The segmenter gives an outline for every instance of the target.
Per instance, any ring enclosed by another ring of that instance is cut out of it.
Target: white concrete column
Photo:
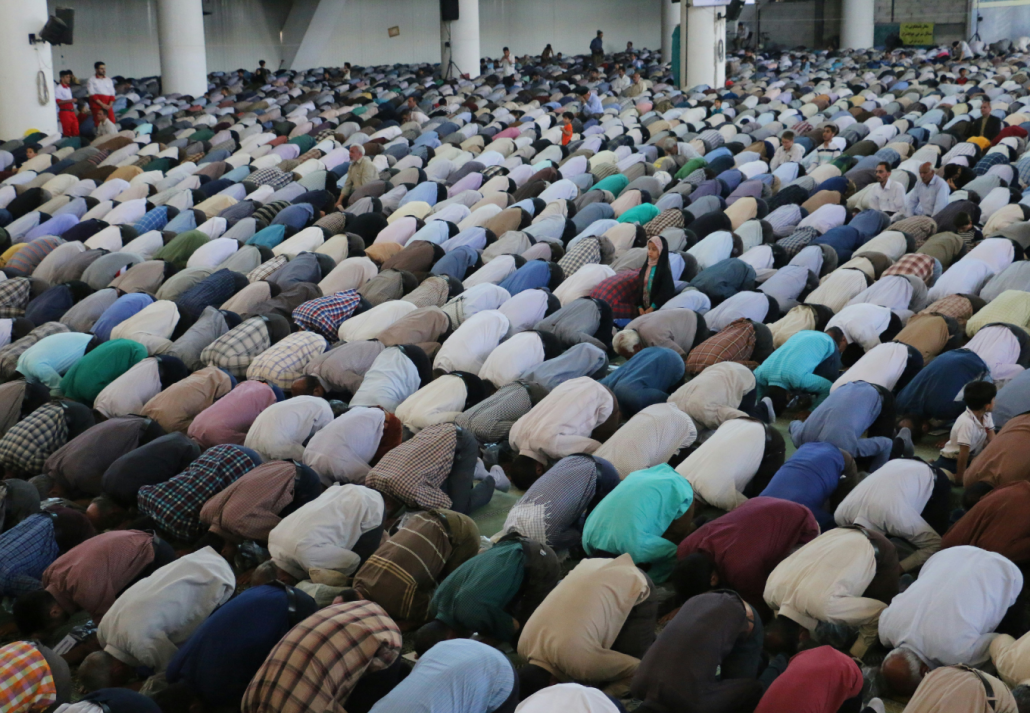
[[[661,11],[661,44],[662,62],[667,63],[672,61],[672,45],[674,28],[680,23],[680,4],[671,2],[673,0],[659,0],[662,6]]]
[[[863,49],[873,47],[874,41],[874,0],[842,0],[841,39],[841,48]]]
[[[176,93],[198,96],[207,92],[207,67],[202,0],[157,0],[159,43],[163,93]]]
[[[685,89],[703,84],[715,88],[721,87],[725,84],[726,30],[725,18],[720,18],[725,8],[721,7],[689,7],[687,11],[688,17],[686,37],[686,56],[687,60]]]
[[[446,76],[465,75],[474,78],[480,76],[480,41],[479,0],[459,0],[459,19],[451,22],[441,21],[441,73]],[[458,69],[447,72],[451,60]]]
[[[0,139],[7,140],[19,138],[32,128],[47,134],[57,133],[58,129],[53,79],[51,46],[47,43],[29,44],[29,33],[38,34],[47,22],[48,13],[46,0],[0,0],[0,95]],[[40,89],[45,93],[46,99],[41,102]]]

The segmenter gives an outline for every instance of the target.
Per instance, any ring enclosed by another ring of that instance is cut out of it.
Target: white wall
[[[106,61],[109,76],[121,75],[139,77],[160,74],[160,64],[158,47],[156,3],[152,0],[47,0],[51,14],[57,6],[76,9],[74,45],[54,47],[54,66],[58,69],[70,68],[80,77],[90,76],[95,60]],[[205,9],[213,14],[204,18],[208,71],[228,71],[243,67],[254,70],[259,59],[265,59],[272,68],[278,67],[280,58],[279,35],[290,4],[281,0],[205,0]]]

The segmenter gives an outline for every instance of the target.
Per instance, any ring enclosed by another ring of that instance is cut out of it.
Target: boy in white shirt
[[[960,415],[953,425],[949,439],[942,449],[940,456],[934,465],[943,468],[956,483],[962,483],[964,473],[972,458],[982,450],[994,438],[994,425],[992,415],[997,388],[993,383],[982,381],[975,381],[965,385],[963,398],[967,406],[966,411]]]

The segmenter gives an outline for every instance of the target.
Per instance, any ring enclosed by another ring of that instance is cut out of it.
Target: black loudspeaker
[[[65,23],[68,29],[68,39],[64,44],[72,45],[73,43],[75,10],[71,8],[55,8],[55,16],[60,20]]]
[[[459,20],[459,0],[440,0],[441,21],[454,21]]]
[[[63,20],[55,16],[51,16],[45,26],[39,34],[40,39],[54,45],[71,45],[73,40],[73,30]]]
[[[744,6],[743,0],[732,0],[727,7],[726,14],[726,21],[731,22],[736,21],[740,16]]]

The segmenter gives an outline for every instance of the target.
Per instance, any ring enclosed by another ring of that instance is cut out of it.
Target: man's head
[[[678,602],[682,604],[693,597],[712,590],[719,586],[721,580],[713,558],[708,552],[696,552],[677,562],[669,580],[675,591]]]
[[[825,330],[825,333],[833,339],[838,349],[838,351],[843,352],[846,348],[848,344],[847,340],[842,330],[838,327],[833,326]]]
[[[126,518],[128,514],[125,509],[108,496],[102,494],[91,501],[86,511],[86,516],[97,532],[101,532],[118,527]]]
[[[638,84],[641,80],[641,76],[639,72],[634,72],[632,79],[634,84]]]
[[[293,586],[297,584],[298,580],[290,574],[276,565],[273,560],[267,560],[257,567],[251,574],[250,583],[252,587],[277,581]]]
[[[929,668],[911,649],[900,647],[891,651],[883,661],[880,671],[888,691],[894,696],[905,699],[912,696],[922,679],[929,672]]]
[[[264,60],[259,60],[259,67],[264,68],[266,64],[266,61]]]
[[[1012,695],[1017,705],[1017,709],[1018,713],[1030,713],[1030,685],[1024,684],[1020,684],[1011,690]]]
[[[885,162],[881,162],[877,164],[875,171],[875,176],[880,185],[884,186],[889,179],[891,174],[890,166]]]
[[[638,332],[635,330],[625,329],[616,334],[613,340],[613,349],[620,355],[627,359],[631,358],[643,348]]]
[[[119,687],[129,682],[133,675],[133,670],[126,664],[120,661],[105,651],[97,651],[86,656],[79,668],[77,674],[80,690],[85,693],[89,693],[106,688]]]
[[[597,36],[599,38],[603,38],[603,31],[599,30],[598,29],[596,37]]]
[[[34,638],[52,632],[69,618],[69,615],[49,592],[45,590],[38,590],[20,595],[14,603],[13,608],[13,617],[19,632],[22,636]]]
[[[508,47],[503,47],[503,54],[506,58],[510,56],[510,51]]]
[[[970,214],[966,212],[961,212],[956,215],[955,222],[955,227],[958,232],[964,232],[972,230],[973,226]]]
[[[792,131],[785,131],[781,137],[781,144],[785,151],[789,151],[793,147],[795,136]]]
[[[933,166],[928,162],[921,164],[919,171],[920,179],[925,185],[929,185],[934,177],[934,173]]]
[[[519,454],[515,457],[509,467],[509,476],[513,484],[521,490],[525,491],[547,470],[546,466],[538,461],[528,456]]]
[[[773,657],[781,653],[789,658],[797,652],[804,629],[794,621],[781,615],[773,618],[765,628],[763,643],[765,650]]]
[[[312,375],[305,375],[295,380],[291,385],[291,396],[311,396],[324,397],[326,392],[318,378]]]
[[[991,102],[985,99],[981,104],[981,116],[985,117],[991,114]]]
[[[94,64],[95,71],[95,75],[102,78],[106,76],[106,65],[103,61],[99,61]]]
[[[836,127],[833,125],[827,125],[823,127],[822,136],[824,143],[830,142],[836,135]]]
[[[353,164],[358,161],[363,157],[365,153],[363,147],[357,144],[355,144],[350,147],[349,154],[350,160]]]
[[[978,481],[965,489],[962,496],[962,506],[966,511],[971,510],[974,506],[994,489],[992,485],[986,481]]]
[[[62,70],[60,73],[60,83],[65,86],[69,86],[71,82],[72,76],[71,71],[67,70]]]
[[[416,654],[421,657],[439,642],[460,638],[460,634],[438,619],[434,619],[429,622],[418,629],[415,635],[414,645]]]
[[[629,41],[630,42],[627,42],[626,48],[627,52],[631,52],[633,49],[633,42]]]
[[[413,110],[417,108],[417,102],[414,96],[409,96],[406,101],[406,104],[408,108]]]

